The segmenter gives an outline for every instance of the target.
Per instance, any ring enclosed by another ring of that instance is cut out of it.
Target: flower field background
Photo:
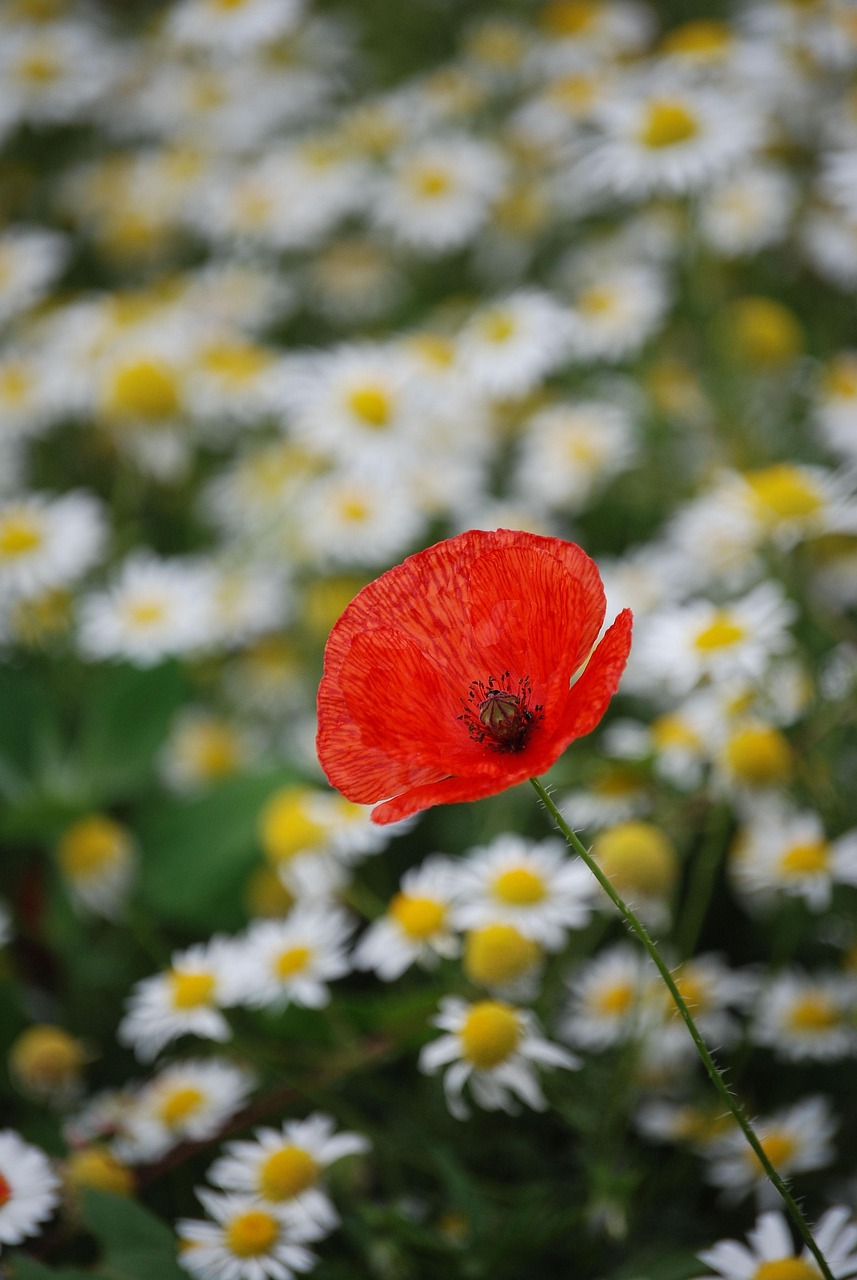
[[[558,807],[657,940],[712,1052],[811,1224],[834,1277],[857,1276],[855,1059],[857,1055],[857,338],[857,7],[811,0],[644,4],[631,0],[412,1],[176,0],[174,4],[7,0],[0,14],[0,1164],[0,1274],[14,1280],[245,1280],[575,1277],[586,1280],[814,1280],[823,1274],[779,1211],[777,1193],[713,1090],[654,968],[526,784],[381,824],[329,786],[316,756],[316,699],[327,635],[356,593],[406,557],[468,530],[515,530],[580,544],[604,578],[608,625],[627,607],[635,614],[629,663],[603,722],[563,753],[543,779]],[[336,706],[417,758],[446,708],[403,662],[381,686],[367,679]],[[528,671],[473,670],[450,734],[518,753],[543,710],[529,705]],[[499,598],[495,620],[523,647],[526,595]],[[575,609],[599,594],[557,599],[557,634],[588,635]]]

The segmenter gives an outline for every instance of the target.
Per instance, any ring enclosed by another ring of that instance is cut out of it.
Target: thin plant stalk
[[[624,901],[577,835],[567,823],[540,780],[531,777],[530,781],[539,798],[572,849],[579,855],[648,953],[669,991],[679,1013],[686,1025],[711,1082],[741,1130],[768,1177],[780,1196],[801,1237],[817,1262],[824,1280],[835,1280],[799,1207],[767,1155],[743,1108],[733,1096],[705,1044],[687,1005],[669,969],[645,927],[633,911]]]

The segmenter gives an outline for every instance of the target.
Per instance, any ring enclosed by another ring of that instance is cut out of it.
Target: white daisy
[[[455,885],[454,865],[442,855],[432,855],[404,874],[398,892],[391,901],[385,914],[373,922],[360,939],[351,957],[356,968],[374,970],[383,981],[393,981],[414,963],[430,969],[441,959],[456,956],[460,949],[459,941],[451,926],[450,911]]]
[[[434,256],[460,248],[472,239],[486,220],[491,202],[500,194],[506,177],[506,165],[501,155],[493,146],[465,135],[451,135],[427,140],[399,153],[394,161],[392,171],[378,181],[372,211],[375,222],[382,230],[390,232],[403,245],[425,255]]]
[[[362,466],[337,471],[313,481],[307,486],[295,509],[296,535],[300,556],[316,566],[377,566],[396,560],[417,545],[426,528],[426,516],[412,499],[406,474],[399,469],[387,467],[379,473]]]
[[[136,845],[130,830],[103,814],[91,814],[80,819],[64,830],[57,844],[56,855],[60,871],[73,902],[78,906],[109,918],[120,916],[132,886],[136,869],[137,857]]]
[[[834,1061],[857,1053],[857,1034],[854,1023],[854,1013],[857,1006],[857,983],[854,976],[827,972],[812,974],[795,969],[773,976],[761,989],[750,1031],[751,1042],[771,1049],[777,1057],[790,1061]]]
[[[748,1246],[731,1239],[718,1242],[710,1249],[699,1252],[698,1258],[714,1272],[697,1280],[773,1280],[778,1275],[793,1280],[820,1280],[821,1273],[811,1253],[806,1247],[797,1255],[789,1227],[783,1215],[775,1210],[761,1215],[748,1235]],[[835,1279],[842,1280],[857,1273],[857,1225],[853,1224],[851,1208],[836,1206],[825,1213],[814,1228],[813,1236]]]
[[[117,1158],[128,1164],[150,1163],[157,1160],[180,1143],[204,1141],[213,1138],[227,1121],[243,1107],[255,1084],[253,1073],[222,1059],[189,1059],[172,1063],[136,1090],[128,1102],[120,1134],[112,1141],[112,1149]]]
[[[42,1224],[50,1218],[59,1201],[60,1182],[53,1172],[47,1156],[38,1148],[26,1142],[13,1130],[5,1129],[0,1132],[0,1245],[18,1245],[28,1236],[38,1235]]]
[[[281,1009],[290,1004],[312,1008],[322,1008],[330,1002],[328,983],[346,975],[351,968],[347,954],[347,944],[353,929],[352,921],[340,909],[321,903],[299,903],[283,921],[263,920],[255,922],[246,933],[242,947],[245,959],[245,980],[240,1002],[252,1007],[270,1007]]]
[[[516,482],[524,493],[535,496],[552,508],[569,513],[577,513],[615,476],[632,465],[636,453],[633,426],[628,410],[618,404],[595,400],[581,400],[561,403],[541,410],[526,422],[520,446]]]
[[[843,350],[832,356],[822,368],[816,406],[816,413],[822,435],[833,450],[841,454],[849,461],[857,462],[857,350]]]
[[[806,255],[814,269],[827,281],[841,290],[849,292],[857,285],[857,218],[822,206],[809,210],[803,221],[800,234]]]
[[[475,311],[461,333],[459,340],[459,354],[463,375],[472,381],[478,392],[499,398],[523,396],[530,392],[563,362],[568,350],[568,319],[561,305],[547,294],[533,289],[526,289],[495,300]]]
[[[60,233],[40,227],[21,224],[6,228],[0,236],[0,325],[28,308],[45,296],[65,265],[68,254],[68,242]]]
[[[634,355],[657,330],[665,318],[669,300],[663,271],[653,264],[628,264],[587,266],[581,269],[577,256],[571,270],[570,286],[572,295],[568,314],[571,355],[576,361],[618,361]]]
[[[764,125],[757,106],[744,96],[667,81],[661,76],[655,85],[628,89],[601,108],[598,117],[599,134],[577,167],[578,179],[590,190],[625,199],[641,199],[657,193],[678,194],[699,189],[749,155],[764,138]]]
[[[174,723],[162,752],[160,762],[162,775],[168,786],[183,792],[192,792],[240,772],[255,758],[254,740],[244,726],[201,707],[185,707]]]
[[[187,1271],[203,1280],[290,1280],[295,1274],[309,1271],[315,1266],[316,1257],[304,1244],[322,1238],[326,1231],[305,1218],[299,1219],[285,1209],[264,1205],[256,1197],[236,1194],[217,1194],[200,1188],[197,1193],[200,1203],[213,1220],[180,1219],[175,1225],[180,1240],[179,1262]]]
[[[302,15],[302,0],[181,0],[168,13],[165,34],[177,43],[208,50],[227,50],[232,53],[243,52],[260,44],[269,43],[289,34],[297,25]]]
[[[573,1069],[581,1065],[576,1057],[543,1038],[532,1013],[497,1000],[485,1000],[470,1004],[456,997],[444,997],[441,1002],[440,1013],[431,1021],[446,1034],[424,1046],[419,1059],[420,1069],[430,1075],[445,1066],[444,1088],[449,1108],[455,1119],[467,1119],[470,1113],[461,1095],[465,1084],[469,1084],[473,1100],[485,1110],[503,1110],[515,1115],[518,1099],[536,1111],[547,1108],[533,1065]]]
[[[565,944],[569,931],[587,924],[591,910],[591,877],[583,862],[570,858],[562,841],[551,839],[536,843],[511,834],[502,834],[488,846],[471,850],[467,858],[456,866],[456,888],[452,919],[456,929],[473,929],[485,924],[509,923],[550,951],[559,951]]]
[[[243,948],[232,939],[215,937],[205,944],[197,944],[173,955],[170,970],[139,981],[133,989],[117,1033],[120,1043],[132,1048],[141,1061],[153,1061],[168,1043],[185,1034],[222,1042],[231,1038],[231,1029],[220,1008],[233,1003],[246,981]]]
[[[640,950],[628,943],[618,943],[583,964],[569,985],[570,1002],[560,1021],[559,1028],[561,1036],[574,1046],[602,1050],[631,1039],[639,1040],[656,1029],[662,1029],[664,1021],[662,987],[650,963]]]
[[[370,1144],[362,1135],[344,1131],[336,1132],[334,1121],[329,1116],[316,1112],[302,1120],[287,1121],[280,1129],[265,1128],[254,1130],[253,1139],[228,1143],[223,1154],[208,1171],[207,1177],[214,1185],[225,1190],[254,1196],[267,1205],[287,1206],[297,1220],[307,1219],[328,1231],[337,1225],[338,1217],[329,1196],[319,1184],[328,1168],[343,1157],[368,1152]]]
[[[827,1167],[834,1161],[836,1155],[832,1140],[838,1121],[828,1100],[819,1095],[800,1099],[796,1104],[765,1117],[754,1120],[754,1127],[765,1154],[782,1178],[791,1179],[793,1175]],[[778,1196],[760,1162],[742,1132],[731,1129],[707,1146],[705,1154],[707,1161],[706,1180],[724,1191],[727,1201],[735,1203],[755,1189],[762,1202],[775,1203]]]
[[[755,802],[746,823],[739,830],[730,859],[730,873],[737,892],[751,905],[772,906],[780,895],[802,898],[811,910],[824,911],[830,906],[834,884],[857,885],[857,831],[852,831],[834,840],[828,840],[821,818],[813,811],[799,811],[783,799]]]
[[[752,254],[782,240],[787,232],[796,202],[796,186],[786,170],[769,166],[755,165],[745,171],[733,175],[702,195],[699,214],[701,232],[708,244],[721,255],[729,258]]]
[[[41,125],[62,125],[86,118],[104,95],[115,83],[123,68],[124,59],[118,49],[106,42],[95,23],[69,20],[21,25],[4,31],[0,57],[0,120],[13,118]]]
[[[181,559],[160,559],[148,552],[139,551],[130,555],[107,590],[86,595],[80,604],[79,641],[82,652],[89,660],[123,659],[139,666],[151,666],[169,656],[201,650],[209,643],[212,602],[210,576],[201,564]]]
[[[83,491],[73,491],[56,498],[40,493],[24,495],[0,505],[0,597],[30,598],[50,589],[69,585],[90,569],[103,555],[107,532],[100,502]]]
[[[776,581],[765,581],[744,596],[725,605],[699,600],[664,610],[648,619],[640,626],[634,661],[634,679],[638,687],[646,679],[674,694],[687,693],[705,679],[719,683],[738,678],[757,680],[763,675],[772,657],[788,650],[791,640],[788,630],[796,611]]]

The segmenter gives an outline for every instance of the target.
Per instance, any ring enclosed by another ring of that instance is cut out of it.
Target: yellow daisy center
[[[367,384],[353,389],[348,393],[347,401],[350,411],[365,425],[375,429],[381,429],[389,426],[393,410],[392,398],[384,387],[374,384]]]
[[[790,1026],[797,1031],[809,1033],[822,1033],[836,1026],[840,1021],[840,1015],[830,999],[822,991],[805,996],[796,1002],[792,1008],[788,1019]]]
[[[371,514],[371,507],[364,501],[353,495],[345,495],[339,503],[339,511],[342,519],[348,523],[360,524],[366,521]]]
[[[57,853],[61,871],[70,880],[86,880],[98,876],[126,857],[129,852],[129,838],[124,828],[107,817],[92,815],[78,821],[65,831],[59,842]]]
[[[133,629],[138,629],[144,631],[156,627],[165,620],[167,613],[166,603],[162,600],[154,597],[147,597],[143,596],[127,602],[124,611],[127,624]]]
[[[411,175],[411,184],[415,193],[419,196],[430,200],[442,197],[450,191],[453,184],[448,172],[437,167],[425,167],[414,171]]]
[[[240,385],[250,381],[270,365],[271,355],[262,348],[246,344],[223,344],[207,348],[201,356],[201,363],[204,368],[227,382]]]
[[[284,980],[292,977],[306,969],[312,955],[312,950],[306,946],[296,946],[284,950],[277,955],[275,960],[274,969],[277,978]]]
[[[85,1053],[80,1043],[61,1028],[44,1024],[27,1029],[14,1043],[8,1055],[11,1071],[24,1083],[36,1089],[61,1088],[76,1078],[85,1060]]]
[[[727,612],[722,610],[715,614],[714,620],[696,634],[694,638],[694,645],[700,651],[705,653],[728,649],[742,641],[746,635],[746,629]]]
[[[165,363],[150,359],[143,359],[123,365],[114,373],[108,396],[108,409],[116,417],[142,419],[151,423],[171,418],[179,413],[181,403],[178,382],[174,372]]]
[[[538,944],[524,935],[511,924],[493,924],[481,928],[470,933],[467,938],[464,957],[464,968],[471,981],[484,986],[502,986],[513,981],[534,968],[541,958],[541,950]]]
[[[465,1020],[460,1033],[464,1055],[473,1066],[480,1070],[490,1070],[506,1060],[517,1048],[521,1032],[520,1022],[516,1011],[507,1004],[494,1001],[483,1001],[472,1006]]]
[[[730,337],[741,358],[761,368],[775,368],[791,362],[801,351],[803,344],[803,329],[792,312],[780,302],[763,296],[749,296],[735,301],[730,308]]]
[[[293,1145],[287,1145],[271,1154],[262,1164],[259,1174],[259,1189],[263,1197],[272,1201],[285,1201],[293,1198],[312,1185],[316,1180],[320,1171],[320,1167],[313,1157],[303,1148]]]
[[[179,1125],[191,1115],[204,1101],[204,1094],[199,1089],[190,1086],[176,1089],[164,1098],[159,1109],[160,1118],[167,1127],[173,1128]]]
[[[218,778],[233,773],[238,768],[241,758],[240,744],[232,727],[221,723],[209,723],[196,726],[192,741],[189,745],[189,752],[196,770],[203,778]]]
[[[34,84],[41,85],[49,84],[59,78],[61,71],[61,66],[57,58],[52,56],[49,52],[33,52],[25,57],[18,65],[18,70],[21,78]]]
[[[632,984],[626,981],[621,981],[594,991],[590,997],[590,1002],[597,1013],[609,1017],[622,1016],[629,1011],[635,997],[635,990]]]
[[[513,867],[497,875],[493,882],[492,889],[494,896],[504,903],[514,906],[526,906],[536,904],[545,898],[547,891],[543,878],[535,871],[527,867]]]
[[[829,868],[829,846],[824,840],[816,840],[793,845],[781,857],[779,865],[781,871],[788,875],[799,876],[805,875],[824,874]]]
[[[225,1239],[227,1247],[235,1256],[243,1258],[259,1257],[268,1253],[280,1236],[280,1225],[274,1216],[261,1210],[251,1210],[235,1217],[229,1224]]]
[[[10,513],[0,519],[0,559],[13,560],[29,554],[40,547],[44,540],[44,530],[35,517],[24,511]]]
[[[94,1145],[71,1153],[65,1162],[63,1168],[63,1178],[64,1184],[74,1190],[91,1187],[118,1195],[131,1196],[134,1191],[135,1181],[132,1171],[115,1158],[106,1147]]]
[[[187,1010],[211,1004],[216,984],[214,976],[204,971],[186,972],[172,970],[169,975],[172,1002],[175,1009]]]
[[[605,286],[593,286],[583,291],[576,300],[577,309],[586,316],[593,317],[607,317],[616,310],[616,293]]]
[[[825,374],[825,389],[832,397],[852,400],[857,400],[857,358],[844,355],[831,360]]]
[[[588,30],[596,21],[600,6],[597,0],[553,0],[543,9],[539,17],[540,25],[551,34],[562,37],[578,36]]]
[[[745,478],[750,487],[759,515],[771,522],[807,519],[816,514],[823,505],[824,499],[813,479],[802,473],[800,469],[788,464],[779,464],[748,474]]]
[[[785,1259],[763,1261],[752,1275],[751,1280],[819,1280],[820,1273],[814,1265],[801,1258],[783,1258]]]
[[[8,365],[0,371],[0,399],[8,404],[16,405],[25,403],[34,385],[34,381],[28,370],[24,366]]]
[[[304,850],[316,848],[323,843],[326,834],[324,826],[309,811],[310,794],[301,788],[288,788],[275,794],[268,802],[262,814],[260,828],[261,843],[268,859],[275,864],[287,861]]]
[[[737,731],[728,742],[724,752],[726,764],[735,777],[753,786],[767,786],[787,779],[791,771],[792,757],[790,746],[782,733],[772,726],[748,726]]]
[[[516,332],[516,326],[514,318],[509,312],[498,309],[494,309],[485,313],[480,317],[479,326],[481,333],[487,341],[498,344],[502,344],[509,340]]]
[[[627,821],[600,834],[595,841],[593,851],[603,870],[619,891],[637,890],[647,894],[662,896],[669,893],[673,887],[678,873],[678,863],[674,848],[663,832],[652,824],[640,821]]]
[[[765,1154],[776,1169],[780,1169],[788,1162],[795,1153],[797,1144],[793,1136],[784,1132],[773,1132],[761,1140],[761,1145]],[[757,1156],[751,1149],[747,1148],[746,1158],[760,1174],[763,1168]]]
[[[445,904],[429,897],[399,893],[393,898],[388,912],[407,937],[415,941],[424,941],[436,934],[445,924],[447,910]]]
[[[680,715],[671,713],[659,717],[652,723],[652,735],[655,747],[660,750],[685,749],[695,753],[703,746],[700,737]]]
[[[733,37],[728,24],[714,19],[701,19],[684,23],[667,34],[662,42],[662,47],[665,52],[696,56],[715,56],[722,53],[731,46]]]
[[[638,134],[639,141],[648,148],[657,150],[664,149],[686,142],[697,135],[700,127],[698,119],[686,104],[676,99],[656,99],[647,103],[643,122]]]

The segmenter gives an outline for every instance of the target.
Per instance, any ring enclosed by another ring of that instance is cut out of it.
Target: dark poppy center
[[[523,677],[514,682],[506,670],[500,677],[490,676],[487,682],[476,680],[469,687],[464,711],[459,718],[464,722],[471,737],[490,750],[505,752],[519,752],[525,747],[533,727],[542,717],[543,709],[540,704],[531,705],[531,690],[529,677]]]

